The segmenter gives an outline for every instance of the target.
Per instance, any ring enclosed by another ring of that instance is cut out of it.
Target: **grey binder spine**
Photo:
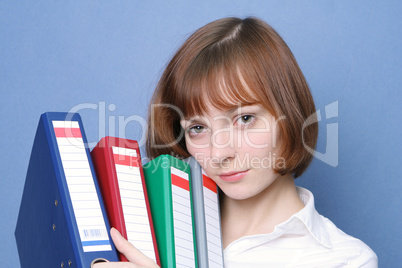
[[[192,192],[194,209],[195,231],[197,248],[198,264],[200,268],[215,268],[223,267],[223,255],[221,235],[221,227],[219,205],[218,189],[215,183],[208,177],[203,172],[202,168],[192,156],[184,160],[186,162],[190,165],[191,169]]]

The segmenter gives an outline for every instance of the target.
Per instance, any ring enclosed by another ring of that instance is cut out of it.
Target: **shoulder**
[[[317,243],[315,247],[310,248],[306,248],[302,257],[304,261],[314,260],[314,264],[309,267],[324,267],[319,265],[325,264],[325,267],[337,267],[341,266],[356,267],[377,267],[377,256],[371,248],[359,239],[347,234],[341,230],[329,219],[319,214],[315,208],[313,195],[309,190],[298,187],[299,196],[306,206],[296,216],[305,224],[306,228]]]
[[[347,234],[338,228],[333,222],[321,215],[320,215],[329,239],[332,245],[331,247],[331,251],[333,255],[345,260],[352,267],[378,267],[378,260],[376,255],[372,249],[362,241],[352,236]]]

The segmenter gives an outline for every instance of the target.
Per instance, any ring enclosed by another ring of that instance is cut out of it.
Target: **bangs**
[[[258,86],[254,83],[246,80],[247,67],[232,55],[232,57],[228,59],[221,54],[217,57],[211,54],[198,57],[189,67],[180,86],[176,89],[180,92],[177,102],[177,107],[181,108],[185,118],[206,113],[211,106],[220,110],[228,110],[236,107],[257,104],[261,102],[261,98]]]

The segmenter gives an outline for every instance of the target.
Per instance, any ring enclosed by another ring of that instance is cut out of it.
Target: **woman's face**
[[[181,125],[185,130],[185,135],[187,150],[199,163],[210,178],[214,180],[227,197],[239,200],[247,199],[258,194],[271,185],[279,175],[275,173],[273,168],[285,165],[284,159],[277,155],[279,151],[277,121],[262,105],[239,106],[229,110],[219,110],[209,105],[208,113],[197,116],[181,121]]]

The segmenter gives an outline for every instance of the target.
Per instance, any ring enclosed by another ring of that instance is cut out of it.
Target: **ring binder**
[[[195,229],[197,248],[198,264],[200,268],[210,267],[216,268],[223,267],[223,250],[221,237],[221,227],[219,201],[218,188],[214,181],[206,175],[194,157],[190,157],[183,160],[191,166],[191,173],[192,193],[194,208]]]
[[[105,205],[110,223],[115,228],[130,242],[145,255],[152,259],[159,264],[159,257],[150,209],[148,201],[148,196],[142,166],[140,153],[137,141],[107,136],[101,139],[94,148],[91,153]],[[128,260],[121,253],[120,258],[123,262]]]
[[[54,113],[50,112],[41,115],[32,150],[23,193],[15,234],[20,259],[21,267],[32,267],[32,261],[36,262],[36,267],[60,267],[62,263],[64,266],[85,268],[89,267],[94,259],[103,258],[112,261],[118,261],[117,254],[109,235],[109,226],[100,192],[95,175],[82,123],[79,114],[63,113]]]
[[[176,158],[169,155],[161,155],[144,165],[143,167],[151,208],[152,217],[154,221],[154,225],[160,257],[161,266],[170,268],[181,267],[198,267],[194,228],[194,220],[192,200],[191,195],[190,168],[188,164]]]

